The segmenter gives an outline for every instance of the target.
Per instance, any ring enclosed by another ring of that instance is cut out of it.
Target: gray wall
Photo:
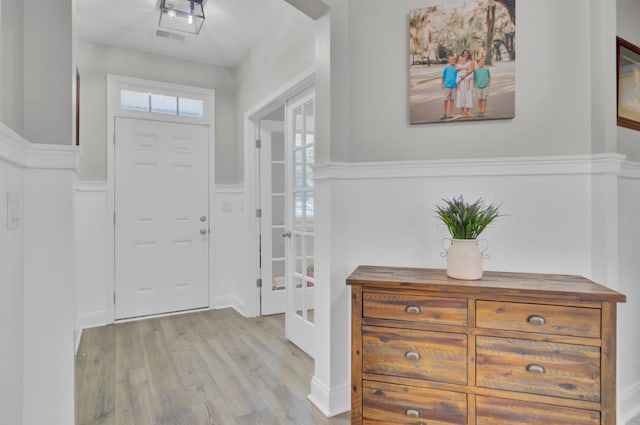
[[[32,143],[40,143],[70,145],[75,142],[75,67],[73,57],[73,20],[75,1],[48,2],[41,0],[24,0],[23,28],[24,58],[23,74],[24,128],[23,136]]]
[[[476,123],[409,125],[408,120],[408,13],[410,9],[424,7],[424,1],[350,0],[348,21],[348,44],[349,106],[349,158],[337,157],[332,159],[357,161],[460,158],[590,153],[591,149],[590,128],[590,57],[589,30],[590,4],[584,0],[517,2],[516,119]]]
[[[270,33],[266,34],[259,44],[253,47],[244,59],[236,68],[235,72],[238,84],[237,91],[236,130],[237,136],[236,141],[236,181],[241,183],[244,179],[244,119],[245,113],[252,109],[266,98],[306,70],[312,68],[315,64],[315,25],[313,21],[292,7],[287,7],[279,22]]]
[[[17,0],[1,0],[0,6],[0,122],[21,135],[24,127],[23,115],[23,36],[22,25],[23,3]]]
[[[216,127],[215,131],[216,157],[216,183],[232,183],[234,179],[235,145],[235,84],[233,72],[226,68],[175,59],[160,55],[143,53],[80,40],[78,44],[78,66],[81,77],[80,101],[81,107],[80,143],[82,151],[80,170],[80,177],[84,180],[106,180],[106,119],[106,74],[113,74],[211,89],[215,89],[216,109]]]
[[[72,23],[75,3],[71,1],[53,2],[38,0],[2,0],[0,6],[0,121],[7,126],[33,143],[41,143],[69,145],[75,141],[75,68],[73,54],[73,27]]]

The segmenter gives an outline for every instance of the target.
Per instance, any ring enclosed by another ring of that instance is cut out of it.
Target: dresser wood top
[[[447,277],[446,270],[439,269],[391,267],[362,265],[358,267],[347,279],[347,285],[358,285],[370,287],[394,289],[403,288],[420,291],[469,295],[480,295],[499,290],[502,294],[517,296],[525,295],[543,298],[552,298],[559,295],[572,297],[578,300],[592,300],[616,302],[626,302],[626,296],[618,292],[580,276],[547,274],[500,272],[484,272],[481,280],[460,280]]]

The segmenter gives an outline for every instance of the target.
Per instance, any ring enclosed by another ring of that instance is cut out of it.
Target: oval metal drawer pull
[[[527,364],[526,370],[531,373],[538,374],[544,374],[546,371],[544,367],[540,365],[536,364],[529,364],[528,366]]]
[[[420,314],[421,312],[421,308],[418,306],[412,305],[408,305],[405,309],[406,313],[411,314]]]
[[[405,353],[405,357],[406,359],[415,361],[420,360],[420,355],[418,352],[410,350]]]
[[[537,315],[531,315],[527,318],[527,322],[534,325],[542,325],[546,324],[546,320],[543,316]]]
[[[412,409],[408,409],[405,411],[405,415],[410,418],[420,418],[421,416],[420,412],[418,410]]]

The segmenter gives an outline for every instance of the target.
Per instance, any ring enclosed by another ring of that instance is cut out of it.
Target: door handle
[[[292,236],[291,231],[286,231],[282,233],[282,237],[285,238],[290,238]]]
[[[200,234],[202,235],[206,235],[208,232],[209,231],[205,228],[201,228],[203,229],[200,229]]]

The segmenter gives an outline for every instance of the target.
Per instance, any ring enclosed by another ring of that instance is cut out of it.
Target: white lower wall
[[[38,169],[25,170],[24,220],[25,224],[24,237],[25,256],[24,275],[24,376],[23,425],[37,425],[45,423],[73,424],[75,419],[75,400],[74,393],[75,360],[74,329],[76,314],[74,227],[75,223],[73,191],[75,183],[75,170],[65,169]]]
[[[214,260],[215,264],[214,279],[214,296],[211,304],[211,308],[219,308],[232,307],[246,316],[250,315],[247,306],[250,302],[242,289],[249,285],[242,285],[246,279],[246,262],[247,254],[245,244],[246,238],[244,190],[244,185],[217,185],[216,190],[216,208],[214,220],[213,236],[215,244]]]
[[[79,330],[103,325],[113,322],[112,296],[109,292],[107,265],[107,237],[109,216],[107,205],[107,182],[82,182],[77,185],[76,192],[76,273],[78,308],[76,344],[79,343]]]
[[[24,171],[21,165],[29,144],[20,140],[17,135],[0,125],[0,341],[2,341],[0,368],[0,424],[22,424],[23,358],[24,295],[23,291],[24,275],[23,230],[24,224],[20,222],[19,227],[10,231],[7,227],[7,196],[9,192],[17,193],[22,204],[24,197],[23,189]]]
[[[640,163],[625,163],[619,185],[619,290],[627,295],[627,302],[619,306],[618,327],[618,339],[619,343],[618,364],[619,412],[624,421],[628,421],[640,414],[640,363],[637,356],[640,351],[640,333],[636,327],[640,320],[640,292],[638,288],[640,279],[640,264],[638,255],[640,251],[640,228],[637,223],[640,215]],[[623,424],[627,422],[618,421]]]
[[[0,124],[0,305],[0,337],[3,341],[0,368],[0,424],[34,425],[43,423],[74,424],[74,323],[76,316],[74,229],[75,217],[73,190],[78,164],[78,149],[70,146],[32,144]],[[17,228],[7,229],[7,192],[17,193],[19,202]]]
[[[349,322],[349,291],[344,282],[349,273],[360,264],[372,265],[446,268],[446,258],[442,257],[441,239],[448,237],[447,230],[435,216],[434,209],[441,199],[463,194],[468,201],[481,197],[490,202],[501,203],[502,216],[482,234],[488,241],[490,258],[484,262],[485,270],[543,273],[576,274],[591,278],[612,263],[606,252],[594,259],[593,244],[610,241],[601,234],[596,219],[615,223],[618,219],[617,204],[608,205],[593,215],[592,198],[608,200],[607,192],[617,192],[618,179],[603,178],[620,169],[623,157],[616,155],[580,155],[570,156],[408,162],[340,163],[321,165],[316,169],[317,187],[316,269],[317,289],[317,322],[321,349],[317,360],[311,399],[333,401],[332,394],[339,394],[349,382],[349,333],[345,324]],[[620,307],[619,370],[626,377],[618,382],[619,393],[630,400],[622,404],[622,416],[639,406],[636,400],[640,379],[636,358],[640,345],[634,328],[639,319],[640,300],[636,300],[631,282],[637,282],[637,230],[623,238],[619,262],[615,262],[624,278],[619,282],[599,281],[627,293],[629,301]],[[640,213],[638,184],[622,181],[620,198],[625,211],[621,212],[621,234]],[[323,411],[337,413],[346,407],[336,400],[335,405],[320,406]],[[616,270],[605,275],[617,275]]]

